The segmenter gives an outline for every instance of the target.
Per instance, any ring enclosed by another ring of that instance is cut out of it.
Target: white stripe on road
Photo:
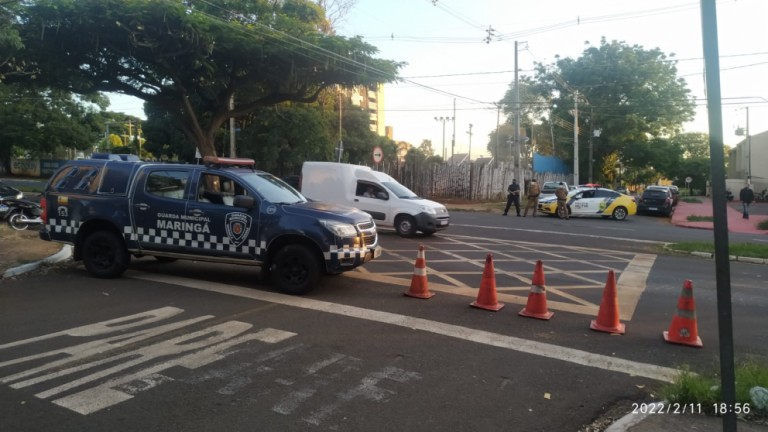
[[[672,382],[679,372],[675,369],[602,355],[565,347],[474,329],[398,314],[304,298],[257,290],[250,288],[173,276],[146,274],[130,270],[126,276],[138,279],[170,284],[245,298],[361,319],[388,324],[410,329],[423,331],[496,347],[545,357],[590,367],[668,382]]]

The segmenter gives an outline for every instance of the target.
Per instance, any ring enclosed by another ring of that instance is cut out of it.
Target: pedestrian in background
[[[561,183],[555,193],[557,200],[557,212],[560,218],[568,220],[569,218],[568,210],[566,205],[568,192],[567,192],[565,184]]]
[[[529,208],[533,207],[532,216],[535,217],[537,209],[538,202],[538,198],[540,193],[540,189],[535,179],[531,179],[528,187],[526,208],[522,217],[526,217],[528,212]]]
[[[512,204],[514,204],[516,211],[517,216],[520,217],[520,187],[515,178],[512,182],[508,187],[507,191],[508,193],[506,206],[502,215],[506,216]]]
[[[750,204],[754,201],[754,193],[748,184],[740,192],[739,198],[742,203],[743,211],[743,219],[749,219],[749,208]]]

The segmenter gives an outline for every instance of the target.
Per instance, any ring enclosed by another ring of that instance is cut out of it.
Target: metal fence
[[[453,165],[433,163],[421,164],[383,164],[378,167],[379,171],[385,172],[420,196],[429,198],[455,199],[472,201],[477,200],[501,200],[506,198],[506,191],[508,186],[514,178],[519,178],[517,170],[513,167],[496,167],[484,164],[471,164]],[[526,182],[532,178],[536,178],[538,183],[542,184],[546,181],[561,181],[570,182],[572,176],[563,174],[543,173],[534,173],[530,170],[523,170],[523,178]]]

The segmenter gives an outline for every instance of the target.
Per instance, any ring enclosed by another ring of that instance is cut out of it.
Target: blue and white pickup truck
[[[381,255],[375,223],[370,215],[354,208],[309,201],[297,191],[273,175],[254,169],[254,160],[206,157],[203,165],[172,164],[95,159],[70,161],[58,170],[47,183],[41,202],[44,223],[40,238],[74,245],[73,259],[84,261],[85,268],[94,276],[104,278],[118,277],[128,268],[131,257],[152,256],[162,262],[180,259],[261,266],[263,276],[270,279],[278,290],[291,294],[304,294],[315,286],[321,274],[338,274],[355,268]]]

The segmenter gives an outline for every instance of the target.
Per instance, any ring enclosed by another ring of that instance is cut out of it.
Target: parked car
[[[672,213],[674,206],[672,193],[669,188],[657,187],[652,186],[645,190],[639,199],[637,210],[639,214],[648,213],[658,213],[668,216]]]
[[[554,196],[557,189],[561,187],[561,186],[565,186],[568,191],[571,188],[565,182],[559,181],[547,181],[542,185],[540,195],[540,199],[550,196]]]
[[[677,186],[665,186],[651,185],[646,189],[652,189],[669,191],[671,195],[672,199],[672,205],[675,206],[677,205],[679,198],[679,190]]]
[[[634,198],[606,188],[579,188],[568,193],[567,206],[570,216],[612,217],[617,220],[623,220],[631,215],[635,215],[637,211],[637,205]],[[557,204],[556,197],[547,197],[539,201],[538,209],[541,213],[553,216],[557,214]]]
[[[23,192],[7,184],[0,181],[0,200],[9,199],[23,199]]]
[[[627,188],[624,186],[618,186],[615,190],[620,193],[627,195],[628,193]]]

